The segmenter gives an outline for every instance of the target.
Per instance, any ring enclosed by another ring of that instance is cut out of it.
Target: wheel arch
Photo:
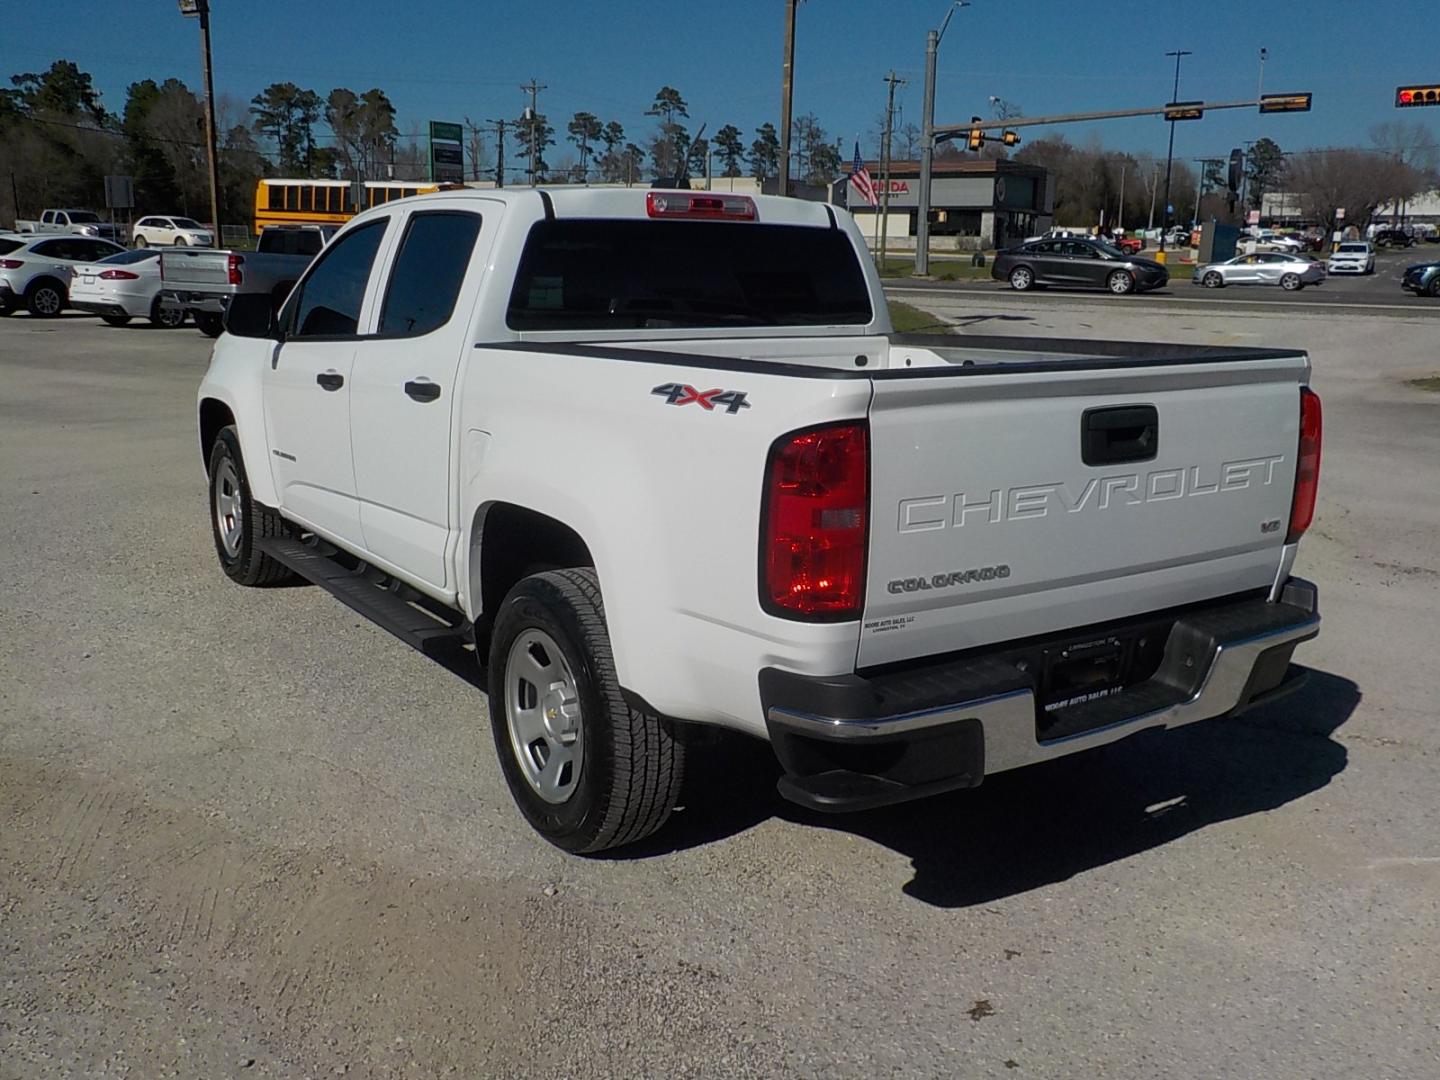
[[[62,296],[68,299],[68,285],[52,273],[39,273],[27,284],[23,295],[27,298],[42,285],[49,283],[58,288]]]
[[[488,626],[495,611],[514,584],[527,575],[541,570],[596,566],[589,546],[576,529],[555,517],[512,502],[494,501],[482,505],[475,510],[469,533],[466,592],[467,612],[479,625]]]

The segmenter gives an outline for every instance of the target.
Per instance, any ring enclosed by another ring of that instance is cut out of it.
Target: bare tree
[[[1288,164],[1288,186],[1301,194],[1307,215],[1332,228],[1336,227],[1337,209],[1344,209],[1346,221],[1362,226],[1369,221],[1378,206],[1393,199],[1409,197],[1424,189],[1427,179],[1421,171],[1387,153],[1341,148],[1291,155]]]

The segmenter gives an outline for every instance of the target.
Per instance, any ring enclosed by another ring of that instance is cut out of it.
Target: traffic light
[[[1396,107],[1440,106],[1440,84],[1427,85],[1399,87],[1396,92]]]
[[[1227,172],[1227,189],[1231,192],[1238,192],[1243,174],[1244,158],[1243,151],[1239,148],[1234,148],[1230,153]]]
[[[967,144],[968,149],[975,151],[980,151],[986,139],[984,132],[979,127],[973,127],[968,131]],[[972,124],[978,124],[982,122],[982,118],[978,116],[972,116]]]
[[[1005,146],[1010,147],[1018,145],[1021,141],[1019,133],[1013,130],[1007,129],[1002,134],[1002,141]]]
[[[1203,102],[1192,101],[1190,102],[1171,102],[1166,105],[1164,111],[1164,118],[1168,121],[1191,120],[1197,120],[1202,118],[1204,113]]]
[[[1311,111],[1312,93],[1292,93],[1264,95],[1260,96],[1258,112],[1262,113]]]

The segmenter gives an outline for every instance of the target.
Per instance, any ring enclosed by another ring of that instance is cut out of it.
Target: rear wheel
[[[662,827],[676,804],[683,776],[684,748],[663,718],[626,702],[617,680],[597,577],[592,569],[551,570],[524,578],[507,594],[496,619],[489,652],[489,708],[493,735],[502,770],[515,801],[532,827],[551,843],[573,853],[594,853],[640,840]]]
[[[223,319],[221,315],[209,312],[196,312],[194,317],[197,328],[208,337],[218,338],[223,331]]]
[[[101,317],[104,322],[110,326],[121,327],[125,326],[131,321],[131,317],[127,315],[106,314],[102,314]]]
[[[49,281],[41,281],[31,286],[26,295],[27,308],[33,316],[42,318],[57,317],[63,310],[66,300],[64,289],[56,283]]]
[[[144,235],[135,237],[134,242],[134,247],[138,249],[146,248],[149,245]]]
[[[1034,276],[1029,267],[1021,266],[1012,270],[1009,276],[1009,282],[1012,288],[1018,291],[1027,291],[1034,283]]]
[[[1208,288],[1219,288],[1224,286],[1224,279],[1222,274],[1217,271],[1208,271],[1202,278],[1202,284]]]
[[[1280,278],[1280,286],[1287,291],[1297,291],[1303,287],[1303,283],[1299,275],[1292,273],[1287,273]]]
[[[225,574],[240,585],[265,586],[287,581],[293,576],[290,570],[258,549],[257,542],[265,538],[291,535],[292,528],[277,512],[254,501],[251,496],[236,429],[229,425],[219,432],[212,446],[209,461],[211,524],[218,557]]]
[[[1135,279],[1129,272],[1118,270],[1110,274],[1107,279],[1107,288],[1113,293],[1119,295],[1129,294],[1135,290]]]
[[[163,305],[158,295],[153,302],[149,318],[153,325],[168,329],[173,329],[182,325],[185,318],[184,309],[176,306]]]

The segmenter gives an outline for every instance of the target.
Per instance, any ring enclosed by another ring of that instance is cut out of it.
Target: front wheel
[[[1205,287],[1213,289],[1223,287],[1224,283],[1223,275],[1217,271],[1210,271],[1205,274],[1202,279],[1202,283]]]
[[[1425,290],[1426,295],[1432,298],[1440,299],[1440,274],[1431,280]]]
[[[287,581],[293,576],[290,570],[258,549],[257,543],[260,539],[291,535],[292,528],[277,512],[252,500],[236,430],[232,425],[220,430],[212,446],[209,459],[211,525],[213,537],[222,569],[230,579],[244,586],[267,586]]]
[[[128,325],[132,318],[128,315],[102,314],[101,319],[108,325],[116,327],[122,327]]]
[[[1034,274],[1028,267],[1020,266],[1011,271],[1009,278],[1009,282],[1012,288],[1017,291],[1025,291],[1031,288],[1034,283]]]
[[[621,693],[609,640],[600,588],[594,569],[578,568],[542,572],[522,579],[507,595],[496,618],[489,651],[488,698],[493,738],[507,784],[523,816],[542,837],[561,849],[576,853],[595,853],[640,840],[661,828],[679,799],[685,752],[665,719],[627,701]]]
[[[1132,275],[1125,271],[1115,271],[1107,277],[1107,287],[1113,294],[1120,295],[1129,294],[1135,290],[1135,280]]]
[[[183,237],[176,237],[173,242],[173,246],[178,247],[183,247],[187,246],[187,240]]]
[[[223,331],[223,316],[210,312],[196,312],[194,317],[197,328],[205,335],[212,338],[218,338]]]
[[[1287,291],[1297,291],[1303,287],[1303,283],[1299,275],[1292,273],[1286,273],[1280,280],[1280,286]]]

